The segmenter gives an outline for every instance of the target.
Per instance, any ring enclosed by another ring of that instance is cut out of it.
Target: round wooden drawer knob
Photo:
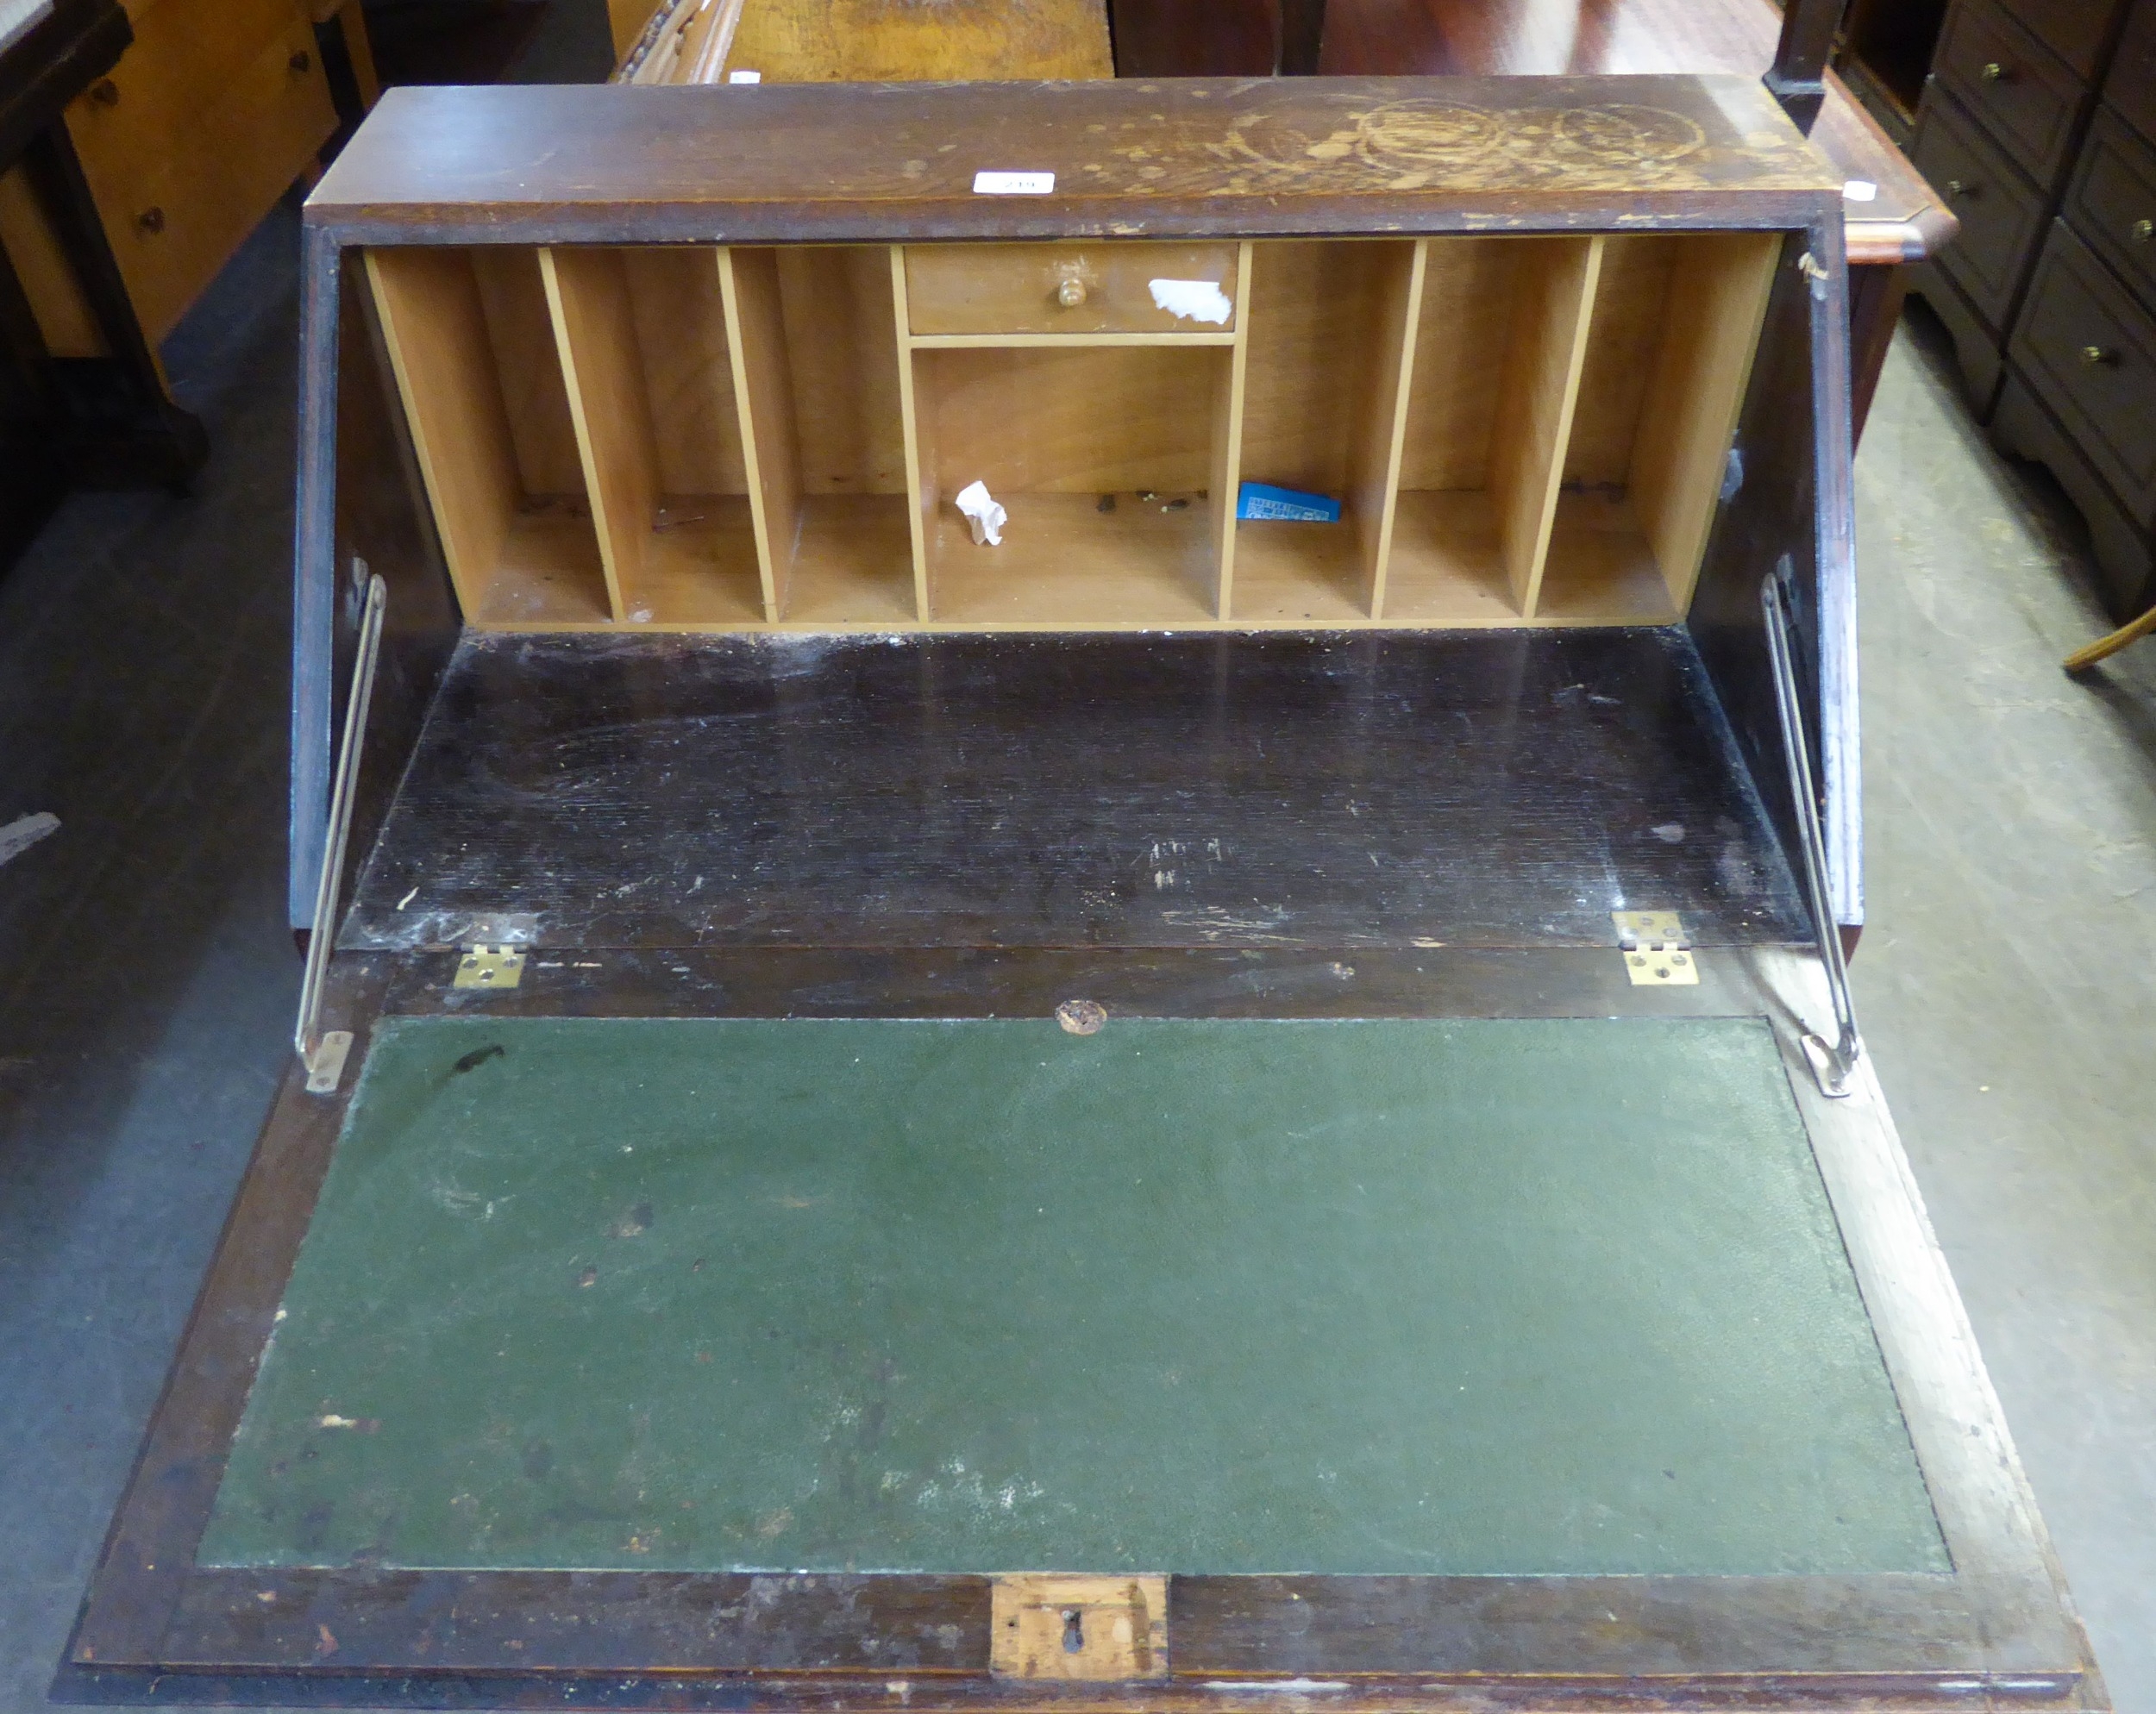
[[[2143,218],[2134,222],[2130,229],[2132,239],[2136,244],[2146,244],[2156,237],[2156,220]]]
[[[89,92],[93,102],[106,108],[116,107],[121,100],[120,90],[110,78],[101,78],[91,87]]]
[[[310,70],[312,62],[310,54],[303,49],[292,54],[288,62],[291,70],[296,73],[304,74]]]
[[[161,207],[153,206],[141,212],[135,223],[143,233],[153,235],[162,233],[166,226],[166,216]]]
[[[2084,366],[2095,367],[2115,362],[2117,355],[2115,352],[2101,345],[2090,344],[2080,348],[2079,360]]]
[[[1991,61],[1984,65],[1980,72],[1981,79],[1986,83],[1996,83],[2008,80],[2009,75],[2009,69],[2000,62]]]
[[[1074,277],[1063,278],[1058,285],[1055,295],[1056,302],[1064,308],[1076,308],[1084,305],[1087,298],[1087,286],[1082,279]]]

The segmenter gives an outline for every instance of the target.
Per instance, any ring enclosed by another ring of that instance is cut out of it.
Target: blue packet
[[[1341,516],[1341,504],[1331,497],[1246,480],[1240,484],[1236,516],[1240,519],[1272,519],[1337,523]]]

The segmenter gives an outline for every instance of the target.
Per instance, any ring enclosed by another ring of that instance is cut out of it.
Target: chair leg
[[[2156,605],[2119,629],[2067,657],[2062,665],[2069,674],[2084,670],[2118,652],[2137,640],[2156,631]]]

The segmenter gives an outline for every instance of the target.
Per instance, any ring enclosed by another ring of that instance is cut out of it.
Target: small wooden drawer
[[[2106,106],[2100,109],[2081,153],[2082,163],[2066,204],[2066,217],[2078,233],[2112,263],[2136,290],[2156,300],[2156,147],[2136,134]]]
[[[1234,329],[1238,261],[1234,244],[1130,242],[906,246],[905,253],[908,323],[915,335],[973,335],[1226,334]],[[1210,283],[1229,301],[1227,317],[1217,322],[1176,315],[1156,301],[1153,281]]]
[[[2156,320],[2123,292],[2094,254],[2061,222],[2053,223],[2013,339],[2011,360],[2060,418],[2079,447],[2144,528],[2156,514]]]
[[[275,44],[284,43],[285,61],[304,59],[307,65],[286,65],[295,79],[319,74],[311,28],[294,0],[160,0],[155,6],[132,8],[134,41],[109,75],[70,104],[70,136],[92,177],[142,178],[158,168],[195,133],[205,112],[215,108]]]
[[[2156,0],[2136,0],[2113,59],[2104,87],[2105,101],[2147,139],[2156,142]]]
[[[2016,0],[2014,16],[2084,80],[2095,77],[2106,36],[2122,0]]]
[[[2042,240],[2044,204],[1952,102],[1936,95],[1927,106],[1912,157],[1921,174],[1944,196],[1962,225],[1959,240],[1942,252],[1938,262],[1995,328],[2002,328],[2015,296]]]
[[[83,166],[139,320],[153,343],[165,336],[335,128],[335,114],[310,23],[297,14],[167,140],[129,135],[104,139],[107,147],[82,152]]]
[[[2089,92],[2086,84],[2021,25],[1990,0],[1963,0],[1953,13],[1935,62],[1934,77],[1961,104],[2040,191],[2054,185]]]

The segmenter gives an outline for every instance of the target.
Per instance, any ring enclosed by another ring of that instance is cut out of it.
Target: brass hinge
[[[523,949],[509,944],[474,944],[464,947],[452,985],[456,989],[515,989],[519,984],[525,960]]]
[[[1612,913],[1628,976],[1633,985],[1696,985],[1699,980],[1695,960],[1678,914],[1666,911],[1623,911]]]
[[[1121,1680],[1162,1677],[1167,1673],[1166,1576],[1117,1577],[1048,1574],[1016,1574],[996,1578],[992,1586],[992,1671],[1005,1677],[1050,1680]]]

